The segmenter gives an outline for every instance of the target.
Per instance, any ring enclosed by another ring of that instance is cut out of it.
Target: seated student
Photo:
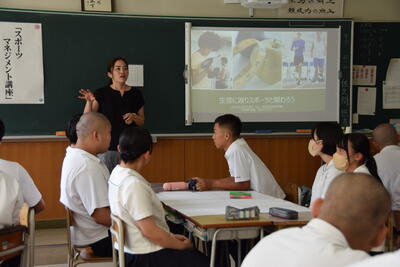
[[[285,194],[282,190],[269,170],[258,156],[253,152],[244,139],[240,137],[242,126],[240,119],[232,114],[225,114],[215,119],[214,126],[214,133],[212,138],[217,149],[223,149],[225,152],[225,157],[229,167],[230,177],[222,179],[205,179],[196,177],[197,181],[197,189],[201,191],[210,190],[252,190],[279,198],[284,198]]]
[[[387,253],[373,257],[364,260],[348,266],[351,267],[399,267],[400,265],[400,249],[395,252]]]
[[[192,244],[190,240],[184,236],[170,233],[165,219],[165,215],[163,207],[147,180],[140,174],[142,170],[150,161],[152,148],[152,139],[149,133],[142,128],[130,127],[123,131],[120,137],[118,148],[121,154],[121,162],[114,169],[109,180],[109,199],[112,214],[116,215],[125,222],[126,231],[125,250],[125,256],[126,266],[155,267],[179,266],[182,267],[209,266],[208,258],[197,251],[192,249]]]
[[[111,134],[111,126],[107,118],[102,114],[95,112],[90,112],[82,115],[76,127],[78,139],[75,147],[68,147],[62,166],[61,181],[61,189],[60,202],[70,209],[74,214],[74,218],[75,224],[72,228],[72,243],[75,245],[91,247],[95,256],[111,256],[112,250],[110,235],[108,230],[111,223],[110,211],[107,193],[108,189],[107,181],[109,177],[109,172],[105,165],[96,155],[103,152],[107,151],[110,142]]]
[[[374,142],[380,151],[374,157],[377,165],[378,173],[384,185],[391,195],[392,201],[392,209],[396,230],[400,232],[400,146],[398,145],[399,137],[395,128],[391,125],[386,123],[378,126],[374,129],[373,134]]]
[[[365,251],[369,251],[373,247],[380,245],[384,240],[387,230],[385,226],[385,222],[390,212],[390,197],[387,191],[377,179],[367,174],[344,173],[336,177],[328,188],[325,199],[315,199],[312,209],[313,219],[305,226],[301,228],[297,227],[290,228],[275,232],[264,238],[253,248],[243,261],[242,267],[273,266],[287,267],[285,266],[334,267],[345,266],[369,257]]]
[[[73,147],[74,147],[76,143],[78,138],[76,132],[76,126],[79,121],[79,120],[82,115],[83,114],[75,114],[68,123],[67,126],[66,131],[66,135],[70,142],[70,146]]]
[[[361,173],[366,173],[371,175],[381,181],[377,171],[377,168],[375,160],[370,152],[370,147],[368,139],[364,134],[358,133],[352,133],[350,134],[345,134],[339,141],[337,145],[337,150],[333,157],[334,164],[337,169],[348,172]]]
[[[41,194],[35,185],[30,175],[19,163],[0,159],[0,171],[2,171],[10,177],[14,177],[19,184],[23,197],[24,201],[29,205],[27,206],[34,208],[36,214],[44,210],[45,208],[45,203],[43,199]],[[0,119],[0,144],[3,137],[5,133],[5,128],[4,123]]]
[[[21,209],[23,202],[24,204],[22,193],[20,189],[20,186],[16,179],[12,177],[1,171],[0,172],[0,229],[14,225],[19,225],[19,213]]]
[[[20,211],[23,204],[24,203],[22,193],[20,189],[20,185],[14,177],[11,177],[4,173],[0,171],[0,229],[13,226],[14,225],[18,225],[20,221],[19,216]],[[20,266],[20,256],[16,256],[11,258],[0,263],[0,267],[11,267]],[[1,245],[7,245],[6,243]]]
[[[336,169],[332,161],[333,155],[336,151],[336,145],[343,134],[342,130],[338,124],[333,122],[323,122],[316,125],[316,127],[312,130],[311,137],[312,138],[309,143],[309,153],[314,157],[318,155],[324,163],[318,170],[312,187],[311,204],[315,200],[319,198],[324,198],[327,190],[330,184],[339,174],[344,172]]]

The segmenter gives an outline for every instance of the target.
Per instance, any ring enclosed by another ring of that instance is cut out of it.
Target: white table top
[[[229,205],[240,209],[249,207],[258,206],[261,213],[268,213],[270,207],[277,207],[291,209],[300,212],[310,212],[310,209],[284,200],[266,195],[253,191],[245,191],[252,193],[252,199],[230,199],[230,191],[207,191],[203,192],[181,191],[165,191],[157,194],[158,198],[166,205],[187,216],[219,215],[225,214],[225,208]]]

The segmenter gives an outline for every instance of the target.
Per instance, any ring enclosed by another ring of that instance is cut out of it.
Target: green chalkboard
[[[66,123],[74,114],[82,112],[84,103],[77,99],[79,88],[94,90],[107,84],[106,63],[115,56],[125,57],[130,64],[144,64],[144,85],[141,89],[145,99],[146,127],[153,133],[200,133],[213,131],[210,123],[200,123],[189,127],[185,126],[185,101],[183,72],[185,60],[184,34],[184,22],[192,22],[192,26],[249,27],[341,27],[341,109],[340,118],[342,125],[347,125],[349,121],[351,42],[352,22],[348,20],[330,20],[324,21],[244,19],[224,19],[126,16],[111,14],[94,14],[22,11],[14,10],[1,10],[0,21],[42,23],[45,89],[45,105],[0,105],[0,115],[7,127],[6,135],[33,135],[52,134],[65,128]],[[292,131],[299,128],[310,128],[313,123],[288,123],[246,123],[243,130],[249,132],[258,129],[271,129],[277,131]]]
[[[379,123],[389,122],[389,118],[400,118],[400,109],[382,109],[382,83],[386,78],[387,69],[391,58],[400,58],[400,41],[397,37],[400,33],[400,22],[359,22],[354,24],[354,54],[353,65],[377,65],[376,84],[377,91],[376,102],[376,112],[374,116],[366,115],[359,115],[359,123],[352,126],[356,129],[374,129]],[[353,86],[353,113],[357,113],[357,98],[358,86]]]

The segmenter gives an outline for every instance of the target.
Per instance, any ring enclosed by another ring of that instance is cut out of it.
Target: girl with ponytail
[[[370,144],[368,138],[364,134],[358,133],[352,133],[350,134],[345,134],[339,141],[337,145],[337,150],[333,157],[334,164],[336,168],[347,172],[364,173],[370,174],[376,178],[381,181],[377,171],[377,166],[375,160],[370,152]]]

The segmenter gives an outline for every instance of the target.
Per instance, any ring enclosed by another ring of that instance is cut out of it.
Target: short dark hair
[[[152,138],[150,134],[147,130],[140,127],[131,126],[125,129],[121,134],[119,139],[120,155],[122,161],[126,163],[132,162],[139,158],[143,154],[148,151],[152,152],[153,143],[152,142]]]
[[[77,135],[76,130],[76,126],[79,121],[79,120],[82,115],[82,113],[78,114],[75,114],[67,124],[66,133],[66,135],[69,140],[71,144],[76,144],[78,138]]]
[[[215,51],[221,48],[221,40],[220,36],[213,32],[205,32],[199,37],[198,42],[198,46],[201,48],[208,48],[213,51]]]
[[[323,153],[332,156],[336,151],[336,146],[339,141],[342,137],[343,136],[343,132],[339,124],[335,122],[319,122],[313,129],[311,133],[311,138],[314,139],[314,134],[316,134],[318,138],[318,139],[323,141],[323,147],[321,151]]]
[[[218,126],[224,127],[229,129],[233,137],[235,138],[239,137],[242,130],[242,124],[240,118],[232,114],[225,114],[220,116],[215,119],[214,124],[218,123],[220,125]]]
[[[5,134],[5,126],[2,120],[0,118],[0,141],[1,141]]]

